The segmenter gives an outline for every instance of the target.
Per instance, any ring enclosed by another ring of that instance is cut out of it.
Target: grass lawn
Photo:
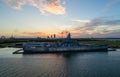
[[[99,40],[92,40],[88,41],[80,41],[80,43],[85,44],[98,44],[99,45],[106,44],[113,48],[120,48],[120,41],[111,41]]]
[[[0,44],[0,47],[15,47],[15,43],[2,43],[4,44]]]

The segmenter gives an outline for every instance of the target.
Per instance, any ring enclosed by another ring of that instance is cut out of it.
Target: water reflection
[[[81,56],[85,56],[88,55],[86,56],[93,55],[91,56],[96,55],[101,55],[99,54],[104,55],[108,55],[108,52],[78,52],[76,53],[72,52],[70,53],[47,53],[33,54],[22,54],[23,57],[27,57],[31,56],[32,58],[36,57],[39,58],[37,57],[41,57],[45,56],[46,58],[49,57],[49,58],[51,57],[55,58],[53,57],[59,57],[68,58],[80,56],[81,58]]]
[[[99,62],[99,57],[97,60],[96,58],[99,54],[99,56],[103,56],[103,57],[107,56],[108,52],[100,52],[96,53],[92,52],[87,52],[89,53],[68,53],[54,54],[56,53],[52,54],[33,54],[35,55],[27,54],[23,55],[25,61],[27,61],[24,63],[28,63],[27,62],[29,63],[25,65],[29,65],[26,67],[31,67],[35,74],[37,72],[36,76],[37,75],[43,77],[75,77],[86,76],[88,77],[89,73],[93,73],[98,70],[92,66],[94,66],[97,67]],[[91,69],[96,69],[94,70],[96,71],[92,72],[93,70]],[[91,62],[92,61],[94,62]],[[94,65],[95,64],[97,65]],[[92,74],[91,75],[92,77]]]

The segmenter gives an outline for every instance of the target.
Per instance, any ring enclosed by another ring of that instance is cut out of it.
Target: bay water
[[[99,52],[89,52],[71,53],[56,53],[38,54],[13,54],[11,53],[21,48],[0,48],[0,77],[120,77],[120,49],[115,50],[117,51]]]

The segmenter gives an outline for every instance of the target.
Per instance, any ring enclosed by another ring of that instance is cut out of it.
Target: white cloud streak
[[[11,7],[11,8],[19,10],[22,9],[23,6],[26,5],[32,6],[36,8],[40,11],[41,14],[48,14],[49,13],[57,15],[61,15],[65,14],[65,7],[63,6],[66,6],[62,3],[65,3],[65,0],[7,0],[6,2],[7,6]]]
[[[77,22],[86,23],[90,23],[92,21],[90,20],[73,20],[71,21]]]

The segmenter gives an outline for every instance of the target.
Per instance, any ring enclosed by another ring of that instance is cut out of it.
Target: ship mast
[[[71,39],[71,34],[69,33],[68,32],[67,39]]]

